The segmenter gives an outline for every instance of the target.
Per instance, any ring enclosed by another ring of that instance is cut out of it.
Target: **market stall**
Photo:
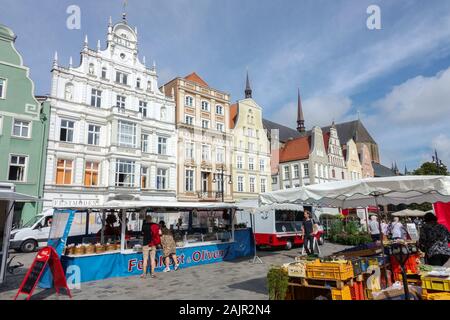
[[[0,286],[5,280],[7,263],[9,248],[10,236],[12,225],[14,206],[15,202],[34,202],[39,200],[34,197],[15,192],[14,184],[8,183],[1,183],[0,186],[0,256]]]
[[[324,289],[330,287],[330,282],[335,283],[334,290],[330,296],[334,300],[357,299],[355,293],[355,281],[361,280],[365,289],[370,289],[364,297],[374,299],[391,299],[398,296],[399,287],[403,298],[411,299],[421,294],[421,287],[416,286],[410,287],[408,282],[411,275],[420,277],[421,254],[414,241],[391,241],[383,243],[383,234],[381,234],[381,242],[352,248],[338,253],[334,256],[312,261],[301,258],[295,264],[284,266],[291,278],[299,278],[300,283],[291,280],[292,287],[307,288],[303,293],[318,288]],[[267,193],[260,196],[260,204],[287,203],[306,204],[352,208],[374,205],[378,208],[379,205],[420,203],[429,202],[434,203],[439,201],[450,202],[450,177],[440,176],[407,176],[403,177],[372,178],[353,181],[342,181],[308,186],[300,188]],[[372,263],[379,271],[378,275],[371,275],[371,280],[378,280],[370,285],[367,279],[359,275],[364,268],[361,264],[368,259],[372,259]],[[442,270],[445,279],[436,284],[433,288],[448,289],[448,270]],[[428,282],[418,281],[419,286]],[[397,281],[391,285],[391,280]],[[439,293],[440,298],[444,294]]]
[[[134,216],[144,220],[146,215],[150,215],[156,224],[162,219],[172,231],[177,245],[177,254],[181,268],[236,259],[235,258],[253,255],[253,246],[251,234],[251,230],[247,228],[235,229],[235,214],[236,208],[233,204],[221,203],[176,202],[126,201],[113,200],[102,205],[88,208],[55,208],[54,221],[50,233],[49,244],[56,248],[70,284],[71,279],[77,277],[76,281],[83,282],[98,280],[114,277],[122,277],[142,274],[142,240],[140,229],[134,230],[128,230],[128,220]],[[85,236],[72,237],[68,236],[76,214],[85,214],[86,228]],[[96,233],[89,232],[89,216],[101,217],[103,227]],[[162,250],[157,250],[155,272],[163,271],[164,266],[163,261]],[[38,286],[48,289],[52,284],[50,275],[47,271]]]

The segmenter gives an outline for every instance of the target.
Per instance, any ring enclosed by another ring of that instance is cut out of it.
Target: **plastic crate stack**
[[[425,276],[421,277],[422,287],[422,298],[425,300],[450,300],[450,278],[445,279],[433,277]]]

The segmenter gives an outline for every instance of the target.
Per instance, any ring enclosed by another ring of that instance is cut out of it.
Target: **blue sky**
[[[145,1],[129,0],[127,9],[129,25],[137,26],[141,56],[145,55],[148,63],[155,59],[160,79],[160,85],[176,76],[184,76],[195,70],[213,87],[231,93],[233,102],[243,97],[246,67],[249,67],[254,99],[263,107],[266,118],[294,127],[297,87],[301,89],[307,127],[330,124],[332,120],[343,121],[356,119],[358,110],[362,120],[380,145],[382,162],[389,165],[395,160],[400,167],[416,168],[421,162],[430,159],[432,150],[436,147],[442,158],[450,165],[450,1],[440,0],[419,1],[409,0],[384,1],[348,0],[335,1],[325,0],[226,0],[155,0]],[[67,65],[71,55],[77,62],[85,33],[89,38],[89,46],[94,49],[99,38],[105,44],[107,22],[110,15],[115,22],[121,18],[122,0],[57,0],[0,0],[0,22],[12,28],[18,36],[16,46],[22,54],[26,65],[30,67],[37,94],[45,94],[49,92],[51,78],[50,71],[54,50],[58,51],[60,63]],[[381,7],[382,30],[370,30],[366,28],[367,7],[373,3]],[[73,3],[81,8],[81,30],[66,29],[66,8]]]

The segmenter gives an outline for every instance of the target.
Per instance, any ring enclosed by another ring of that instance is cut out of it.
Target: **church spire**
[[[252,98],[252,90],[250,84],[248,71],[247,69],[246,83],[245,96],[246,100],[248,98]]]
[[[306,131],[304,122],[305,123],[302,106],[301,102],[300,89],[298,89],[298,96],[297,115],[297,131],[301,133],[303,133]]]
[[[122,18],[124,22],[125,23],[126,23],[127,15],[126,10],[127,2],[129,1],[125,0],[123,2],[123,9]]]

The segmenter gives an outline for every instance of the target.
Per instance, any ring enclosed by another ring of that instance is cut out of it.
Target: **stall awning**
[[[283,203],[281,204],[275,204],[267,205],[256,208],[255,208],[254,212],[257,213],[259,213],[274,210],[280,210],[299,211],[304,211],[303,206],[295,204]]]
[[[426,213],[426,212],[419,210],[414,210],[406,209],[393,213],[392,212],[392,216],[403,217],[423,217]]]
[[[108,209],[146,209],[144,208],[153,209],[195,209],[202,210],[200,209],[209,210],[232,209],[238,208],[235,204],[231,203],[209,202],[180,202],[176,201],[172,202],[156,201],[140,201],[136,200],[132,201],[120,200],[111,200],[113,201],[108,201],[101,205],[96,206],[82,207],[59,207],[55,209],[77,209],[86,210],[91,209],[95,210]]]
[[[15,192],[11,190],[0,190],[0,201],[6,201],[25,202],[33,202],[40,201],[38,198],[20,193]]]

